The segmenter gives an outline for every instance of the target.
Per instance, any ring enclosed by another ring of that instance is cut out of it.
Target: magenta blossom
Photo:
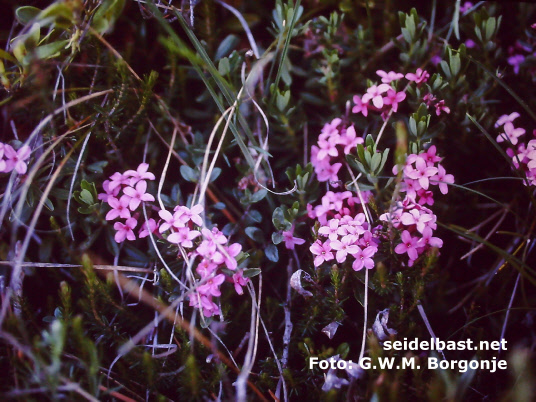
[[[398,73],[394,71],[386,72],[382,70],[377,70],[376,72],[378,76],[379,76],[383,79],[381,79],[382,83],[388,84],[399,79],[404,78],[404,76],[402,73]]]
[[[388,91],[391,87],[387,84],[381,84],[377,86],[375,84],[367,89],[367,93],[363,95],[362,102],[369,102],[371,99],[373,104],[376,108],[381,109],[384,104],[384,100],[382,94]]]
[[[422,68],[417,68],[416,73],[409,73],[404,77],[410,81],[413,81],[418,84],[420,84],[426,82],[430,76],[428,72],[425,70],[420,69]]]
[[[368,101],[364,101],[361,96],[355,95],[353,98],[355,105],[352,109],[353,114],[354,113],[362,113],[364,117],[368,116]]]
[[[136,239],[135,235],[133,231],[137,224],[137,220],[134,218],[128,218],[124,224],[120,222],[116,222],[114,225],[114,229],[116,229],[115,240],[117,243],[121,243],[126,239],[132,241]]]
[[[129,200],[128,196],[123,195],[119,200],[116,198],[110,196],[107,201],[112,208],[107,214],[105,218],[107,220],[113,220],[119,217],[120,218],[127,219],[131,217],[131,214],[128,208]]]
[[[434,185],[436,181],[442,194],[447,194],[448,192],[448,184],[453,184],[454,182],[454,176],[451,174],[446,174],[446,172],[443,166],[442,165],[438,165],[438,173],[434,176],[430,178],[431,181]]]
[[[202,285],[197,288],[198,292],[203,295],[208,295],[215,296],[217,297],[222,295],[219,288],[221,284],[225,281],[225,275],[219,274],[214,277],[208,280]]]
[[[21,174],[25,174],[27,171],[27,165],[25,161],[29,158],[31,154],[31,150],[29,146],[25,145],[15,151],[10,145],[6,144],[3,149],[6,160],[0,162],[0,171],[7,172],[14,170]]]
[[[284,239],[285,245],[286,248],[290,250],[294,250],[296,244],[297,245],[301,245],[305,243],[305,240],[300,238],[294,237],[292,231],[284,231],[282,234]]]
[[[312,254],[316,256],[314,259],[314,263],[315,267],[320,266],[323,262],[328,261],[334,259],[333,253],[331,251],[330,242],[328,239],[325,243],[321,243],[319,239],[309,247]]]
[[[193,243],[192,240],[199,236],[200,232],[195,230],[191,230],[187,227],[182,227],[176,232],[171,233],[166,239],[171,243],[181,245],[182,247],[189,248],[193,247]]]
[[[123,174],[131,178],[129,185],[134,186],[138,181],[143,180],[155,180],[155,174],[148,172],[149,164],[145,163],[141,163],[136,170],[128,170]]]
[[[364,267],[368,269],[374,268],[374,262],[372,258],[375,253],[376,253],[377,249],[373,247],[366,247],[364,250],[358,247],[358,251],[353,254],[355,260],[352,265],[353,271],[359,271]]]
[[[518,142],[518,138],[526,133],[525,129],[521,128],[514,128],[513,123],[508,121],[504,125],[504,133],[499,135],[496,139],[499,143],[509,139],[512,144],[512,145],[516,145]]]
[[[137,183],[135,189],[132,187],[127,187],[123,190],[126,196],[130,197],[129,206],[130,210],[133,211],[138,208],[138,207],[142,201],[155,201],[155,197],[150,194],[146,193],[147,185],[146,181],[142,180]]]
[[[391,88],[390,88],[387,93],[387,97],[383,98],[383,102],[387,105],[391,105],[393,112],[397,112],[398,108],[398,104],[403,101],[406,97],[406,95],[403,91],[401,92],[397,92]]]
[[[416,260],[418,257],[417,247],[418,243],[418,237],[412,237],[410,233],[406,230],[404,230],[401,236],[402,243],[398,244],[395,248],[395,253],[400,254],[408,253],[410,260]]]
[[[157,224],[154,219],[150,218],[145,222],[141,226],[139,234],[139,238],[143,238],[148,237],[150,233],[154,234],[158,232],[158,228]]]

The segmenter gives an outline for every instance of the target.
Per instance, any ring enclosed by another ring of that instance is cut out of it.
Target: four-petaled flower
[[[130,210],[132,211],[136,210],[142,201],[155,201],[155,197],[150,194],[146,193],[147,187],[147,181],[142,180],[137,183],[135,188],[131,187],[127,187],[123,190],[125,194],[130,197],[129,206]]]
[[[362,100],[363,102],[367,103],[372,100],[373,105],[377,108],[381,109],[384,104],[384,100],[382,94],[388,91],[391,87],[387,84],[382,84],[378,85],[374,85],[368,88],[367,93],[363,95]]]
[[[131,241],[135,240],[135,235],[133,231],[137,224],[137,220],[134,218],[128,218],[124,224],[120,222],[116,222],[114,225],[114,229],[117,231],[115,235],[115,242],[120,243],[127,239]]]

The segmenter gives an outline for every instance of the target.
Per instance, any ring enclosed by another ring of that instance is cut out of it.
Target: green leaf
[[[109,162],[107,161],[98,161],[87,166],[87,169],[92,172],[95,173],[103,173],[103,169],[107,166]]]
[[[269,260],[273,262],[278,262],[279,258],[278,250],[276,246],[273,244],[269,244],[265,249],[265,254],[268,259]]]
[[[67,40],[58,41],[54,42],[44,45],[36,47],[33,51],[33,54],[37,59],[42,60],[47,59],[58,56],[61,52],[61,50],[65,49],[69,41]]]
[[[183,178],[188,181],[193,182],[197,182],[199,177],[198,176],[198,172],[186,165],[182,165],[180,168],[180,172]]]
[[[37,17],[41,11],[41,10],[35,7],[29,6],[24,6],[17,8],[15,12],[16,18],[19,23],[23,25],[26,25]]]
[[[243,277],[246,278],[251,278],[256,276],[260,274],[261,273],[261,269],[259,268],[247,268],[243,270]]]
[[[225,57],[225,58],[220,59],[218,65],[218,70],[221,75],[224,76],[230,73],[230,64],[229,59]]]
[[[258,202],[265,198],[266,194],[267,194],[267,190],[263,189],[261,189],[256,192],[252,194],[251,198],[251,202],[254,203]]]
[[[94,200],[92,195],[88,190],[84,189],[80,192],[79,196],[80,200],[84,203],[88,205],[92,205],[94,204]]]
[[[272,242],[276,245],[281,243],[284,239],[284,238],[281,232],[273,232],[272,235]]]
[[[259,243],[263,243],[264,242],[264,238],[263,231],[260,229],[256,227],[247,227],[245,230],[246,235],[253,240]]]
[[[100,34],[106,33],[112,30],[115,23],[118,18],[121,14],[125,5],[126,0],[104,0],[100,6],[95,13],[92,23],[92,27]]]
[[[231,34],[224,38],[224,40],[220,44],[216,52],[214,57],[214,61],[217,61],[229,55],[236,47],[239,44],[240,40],[237,35]],[[226,74],[221,74],[224,75]]]

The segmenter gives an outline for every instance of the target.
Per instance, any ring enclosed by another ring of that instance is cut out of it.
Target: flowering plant
[[[274,3],[209,0],[182,2],[71,2],[50,0],[44,7],[20,6],[6,21],[0,58],[0,298],[0,339],[5,375],[1,381],[4,399],[173,400],[288,400],[434,399],[530,399],[534,353],[534,219],[536,175],[535,82],[536,8],[533,4],[453,1],[414,5],[399,0],[370,2],[278,0]],[[397,350],[386,346],[400,340],[441,340],[501,343],[501,350]],[[506,372],[455,369],[452,362],[504,361]],[[433,370],[426,363],[436,358],[450,365],[445,371]],[[407,358],[415,365],[397,364]]]

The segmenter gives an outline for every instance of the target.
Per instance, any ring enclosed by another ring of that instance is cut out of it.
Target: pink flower
[[[332,165],[330,165],[326,168],[316,172],[318,180],[322,182],[326,181],[330,181],[334,182],[338,181],[338,172],[342,166],[342,163],[335,163]]]
[[[331,251],[330,243],[328,239],[325,243],[321,243],[319,239],[309,247],[312,254],[316,256],[314,259],[314,263],[315,267],[320,266],[323,262],[328,261],[334,259],[334,255]]]
[[[196,308],[201,308],[202,312],[205,317],[210,317],[219,314],[220,311],[218,306],[212,300],[212,296],[202,295],[196,292],[196,293],[190,296],[190,301],[189,305]]]
[[[431,145],[426,152],[419,154],[420,157],[424,158],[428,165],[432,166],[437,162],[441,161],[440,157],[436,155],[436,145]]]
[[[420,205],[424,205],[428,204],[429,205],[433,205],[434,203],[433,192],[422,189],[421,189],[416,193],[419,198],[418,202]],[[433,178],[432,176],[431,181],[431,183]]]
[[[430,215],[422,212],[417,209],[412,209],[411,211],[403,213],[400,219],[403,225],[407,226],[416,225],[417,229],[422,234],[427,223],[433,221],[433,217]]]
[[[305,243],[305,240],[300,238],[294,237],[293,236],[293,232],[291,231],[285,231],[282,233],[284,240],[286,249],[293,250],[295,247],[295,245],[301,245]]]
[[[445,101],[443,100],[441,100],[434,105],[436,109],[436,115],[439,116],[443,112],[447,113],[445,114],[450,114],[450,108],[445,105]]]
[[[356,95],[353,98],[355,105],[352,109],[353,114],[354,113],[362,113],[364,117],[368,116],[368,101],[364,101],[360,96]]]
[[[317,158],[320,162],[321,161],[327,158],[329,159],[329,156],[334,157],[338,156],[338,151],[336,147],[337,143],[336,144],[336,139],[334,137],[330,137],[327,141],[319,140],[318,143],[320,148],[317,154]]]
[[[217,268],[217,264],[208,259],[203,258],[196,268],[196,272],[202,277],[200,278],[204,278],[212,274]]]
[[[442,194],[447,194],[448,192],[448,185],[446,184],[453,184],[454,182],[454,176],[451,174],[446,174],[446,172],[443,166],[442,165],[438,165],[438,173],[430,179],[432,183],[437,182],[440,190]]]
[[[470,2],[466,1],[460,8],[460,13],[464,13],[469,10],[469,9],[473,7],[473,6],[472,2]]]
[[[411,260],[416,260],[418,257],[418,253],[416,248],[418,242],[418,238],[412,237],[410,233],[406,230],[404,230],[401,236],[402,243],[398,244],[395,248],[395,253],[400,254],[407,253]]]
[[[242,295],[243,291],[242,287],[247,285],[249,279],[243,277],[243,271],[237,271],[234,275],[233,273],[232,279],[234,283],[235,290],[237,294]]]
[[[429,186],[429,178],[437,173],[438,169],[434,167],[429,167],[426,162],[422,157],[418,157],[416,161],[416,167],[414,170],[411,165],[407,166],[404,171],[407,176],[408,177],[415,180],[418,180],[420,185],[423,189],[427,190]]]
[[[374,268],[374,262],[372,257],[376,252],[377,249],[373,247],[369,247],[362,249],[358,247],[358,251],[353,254],[355,260],[352,265],[353,271],[359,271],[364,267],[368,269]]]
[[[182,227],[176,232],[171,233],[166,239],[171,243],[176,244],[180,244],[182,247],[189,248],[193,247],[193,243],[192,240],[199,236],[200,232],[195,230],[191,230],[187,227]]]
[[[428,245],[432,246],[430,247],[434,247],[441,248],[443,245],[443,240],[437,237],[432,237],[433,232],[431,228],[427,227],[426,227],[422,233],[423,237],[422,238],[418,240],[418,247],[424,247]]]
[[[390,88],[387,93],[387,97],[383,98],[383,102],[388,105],[391,105],[393,112],[397,112],[398,107],[398,103],[402,102],[406,97],[406,95],[403,91],[397,93],[394,89]]]
[[[519,72],[521,64],[525,61],[525,56],[524,56],[520,54],[515,54],[507,59],[508,64],[509,64],[514,67],[513,68],[515,74],[517,75]]]
[[[154,219],[150,218],[145,222],[141,226],[139,234],[139,238],[143,238],[147,237],[151,233],[156,233],[158,228],[157,224]]]
[[[417,83],[418,84],[420,84],[427,81],[430,76],[428,72],[419,68],[418,67],[415,74],[411,73],[406,74],[405,78],[409,80],[409,81],[413,81]]]
[[[319,228],[318,233],[325,236],[329,237],[330,240],[335,240],[338,238],[339,220],[337,219],[330,219],[327,226],[323,226]]]
[[[111,179],[108,186],[109,190],[109,191],[113,191],[116,187],[123,185],[130,185],[130,177],[124,174],[118,173],[120,172],[116,172],[109,178]]]
[[[520,117],[520,114],[518,112],[514,112],[509,115],[501,115],[495,124],[496,129],[497,128],[502,125],[503,125],[507,122],[513,122],[516,118]]]
[[[152,173],[148,172],[149,164],[145,163],[141,163],[138,167],[137,170],[128,170],[123,174],[126,176],[131,177],[130,183],[130,186],[134,186],[138,181],[143,180],[155,180],[155,175]]]
[[[24,162],[31,156],[31,150],[29,146],[25,145],[15,151],[10,145],[6,144],[4,147],[4,153],[6,158],[5,163],[3,160],[0,163],[5,166],[0,166],[0,171],[9,172],[15,170],[20,174],[25,174],[27,171],[27,164]]]
[[[120,243],[127,239],[131,241],[136,239],[135,235],[133,231],[137,224],[137,220],[134,218],[128,218],[124,224],[120,222],[115,222],[114,227],[117,231],[115,235],[115,242]]]
[[[204,227],[201,231],[201,232],[206,239],[213,242],[218,244],[222,244],[222,245],[227,243],[227,239],[220,230],[216,227],[215,227],[210,230]]]
[[[105,193],[99,193],[98,195],[98,199],[104,201],[104,202],[108,202],[109,198],[112,197],[117,197],[120,191],[120,187],[116,187],[115,189],[111,190],[109,189],[109,185],[110,181],[109,180],[105,180],[102,185],[104,192]]]
[[[160,224],[159,231],[161,234],[172,227],[177,228],[184,227],[185,225],[178,218],[178,217],[177,213],[171,214],[169,211],[165,210],[160,210],[158,213],[160,217],[164,220],[164,222]]]
[[[496,140],[500,143],[504,141],[506,140],[504,139],[509,139],[512,144],[512,145],[516,145],[518,142],[518,137],[519,137],[525,134],[525,129],[521,128],[514,128],[513,124],[509,121],[504,124],[504,133],[499,135]]]
[[[142,201],[155,201],[155,197],[150,194],[146,193],[147,185],[146,181],[142,180],[137,183],[135,189],[132,187],[127,187],[123,190],[126,195],[130,198],[129,207],[131,211],[133,211],[138,208],[138,207]]]
[[[340,240],[342,241],[334,240],[330,242],[330,247],[335,250],[337,250],[336,257],[337,262],[341,263],[345,261],[348,254],[354,255],[356,253],[360,250],[358,246],[354,244],[353,236],[345,236]]]
[[[223,253],[218,252],[214,253],[213,258],[214,262],[220,264],[224,263],[228,269],[232,270],[236,270],[238,264],[236,258],[240,253],[243,247],[238,243],[234,243],[228,247],[224,247],[225,252]]]
[[[127,219],[131,217],[130,212],[128,208],[129,200],[128,196],[123,195],[119,200],[117,198],[109,196],[108,203],[112,208],[107,214],[105,218],[107,220],[113,220],[119,217],[123,219]]]
[[[198,246],[196,249],[197,254],[209,260],[211,260],[216,252],[216,245],[211,241],[207,240],[203,240]],[[221,258],[221,262],[223,262],[223,258]]]
[[[218,297],[222,295],[219,289],[220,285],[224,282],[226,275],[220,274],[208,280],[202,285],[197,288],[198,292],[203,295],[209,295]]]
[[[382,70],[377,70],[376,72],[378,76],[382,77],[382,83],[388,84],[392,82],[400,79],[404,77],[404,75],[403,74],[392,71],[388,72],[388,73]]]
[[[204,209],[202,205],[198,204],[191,208],[191,209],[185,206],[180,206],[176,208],[178,219],[185,224],[191,221],[199,226],[203,226],[203,221],[199,214],[202,213]]]
[[[381,95],[386,92],[392,88],[387,84],[381,84],[377,86],[375,84],[367,89],[367,93],[363,95],[362,102],[367,102],[370,100],[372,100],[373,105],[377,108],[381,109],[384,105],[384,101]]]

